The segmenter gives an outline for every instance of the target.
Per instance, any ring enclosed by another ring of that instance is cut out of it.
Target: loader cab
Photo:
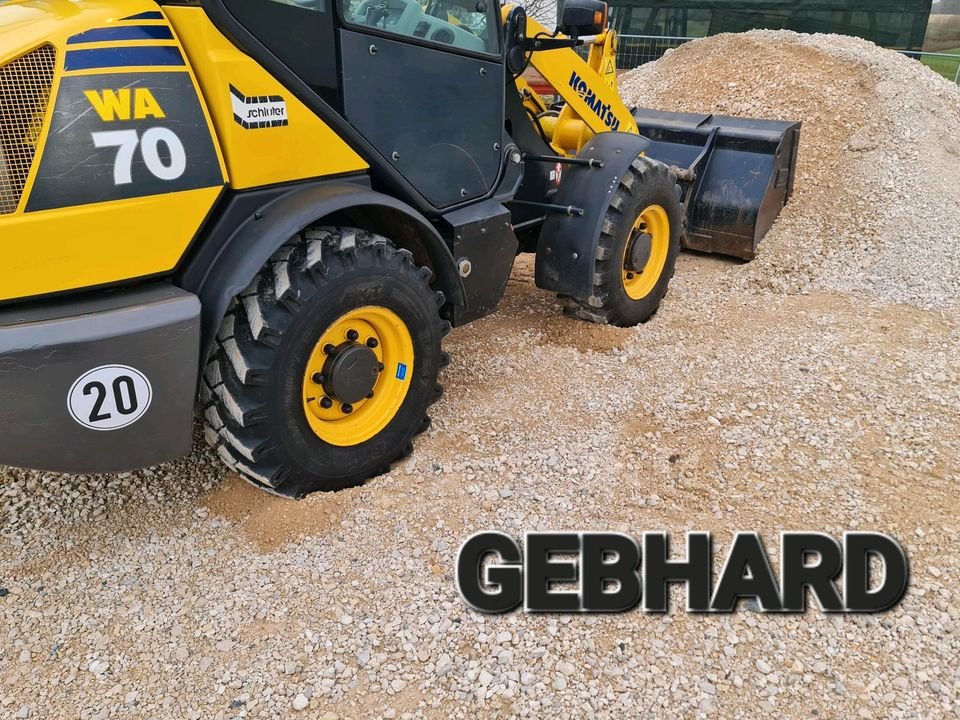
[[[331,0],[339,3],[343,25],[339,32],[343,85],[343,114],[434,207],[444,208],[489,195],[494,189],[501,168],[502,150],[504,77],[495,0],[429,0],[423,7],[418,0]]]
[[[288,76],[277,78],[292,87],[290,75],[308,86],[318,103],[314,105],[302,96],[332,128],[345,121],[377,154],[368,158],[374,183],[399,178],[406,191],[400,194],[428,216],[494,194],[504,165],[505,140],[503,125],[505,79],[498,3],[494,0],[204,0],[209,15],[249,52],[258,45],[281,61]],[[246,33],[256,42],[242,42]]]

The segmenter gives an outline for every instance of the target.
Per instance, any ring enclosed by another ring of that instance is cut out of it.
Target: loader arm
[[[570,47],[531,52],[530,63],[555,90],[566,103],[557,120],[552,135],[552,146],[561,154],[574,155],[597,133],[615,131],[638,134],[638,127],[630,111],[619,97],[616,82],[616,33],[610,29],[589,41],[589,55],[586,61]],[[528,16],[526,30],[528,39],[548,37],[565,38],[562,34],[553,35],[547,28]],[[534,92],[523,83],[522,94]],[[504,6],[504,18],[509,12],[511,6]]]
[[[586,61],[571,47],[555,47],[567,35],[550,33],[543,25],[527,17],[525,47],[533,48],[528,61],[564,101],[559,112],[543,112],[544,102],[521,77],[516,79],[517,89],[536,124],[557,155],[578,156],[598,134],[617,131],[647,138],[642,154],[667,166],[681,188],[681,199],[686,219],[682,240],[684,247],[752,260],[759,245],[793,192],[801,124],[789,121],[727,117],[704,113],[679,113],[647,108],[627,109],[617,91],[616,50],[617,34],[609,29],[590,37],[580,36],[580,44],[590,48]],[[510,8],[503,9],[505,19]]]

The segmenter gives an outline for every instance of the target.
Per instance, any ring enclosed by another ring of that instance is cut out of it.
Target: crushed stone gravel
[[[4,469],[0,474],[0,716],[19,718],[473,718],[777,717],[960,718],[960,432],[960,331],[956,162],[958,93],[916,66],[858,40],[775,32],[694,42],[624,79],[624,93],[669,108],[801,118],[806,122],[796,198],[750,265],[684,253],[662,311],[637,330],[590,326],[564,317],[555,298],[535,288],[531,260],[519,259],[500,313],[454,332],[446,343],[454,361],[442,377],[447,390],[413,456],[363,487],[294,503],[265,495],[230,476],[199,439],[191,458],[121,476],[69,476]],[[466,609],[453,587],[453,557],[460,543],[474,531],[597,529],[629,532],[711,530],[721,556],[737,530],[758,530],[770,541],[781,530],[877,530],[899,538],[912,562],[913,586],[901,606],[881,616],[764,616],[746,608],[734,616],[481,616]]]
[[[795,196],[763,243],[758,261],[727,279],[739,286],[758,285],[788,292],[811,288],[865,293],[882,300],[938,309],[957,302],[960,291],[960,87],[912,59],[858,38],[760,30],[738,35],[724,34],[687,44],[669,52],[661,61],[637,68],[621,77],[621,95],[629,105],[651,106],[664,110],[803,121]]]

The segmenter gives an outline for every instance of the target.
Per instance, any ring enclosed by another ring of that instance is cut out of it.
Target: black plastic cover
[[[459,326],[493,313],[502,298],[506,288],[517,252],[518,242],[510,221],[510,212],[497,201],[487,200],[444,215],[443,220],[449,227],[448,232],[453,236],[453,252],[459,266],[464,260],[470,264],[470,271],[463,280],[466,301],[464,306],[454,306],[453,325]]]
[[[597,0],[566,0],[563,5],[563,9],[561,17],[561,29],[563,33],[575,37],[597,35],[604,31],[607,15],[607,3]]]
[[[158,464],[186,454],[191,450],[200,335],[200,302],[196,296],[160,282],[129,290],[103,291],[87,297],[18,305],[0,311],[0,464],[52,471],[93,473],[123,471]]]

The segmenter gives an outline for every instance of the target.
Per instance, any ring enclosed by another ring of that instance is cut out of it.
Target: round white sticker
[[[130,425],[140,419],[149,408],[152,398],[152,387],[146,376],[132,367],[120,365],[106,365],[88,371],[73,384],[68,395],[68,409],[74,420],[85,427],[95,430],[106,431],[119,429]]]

